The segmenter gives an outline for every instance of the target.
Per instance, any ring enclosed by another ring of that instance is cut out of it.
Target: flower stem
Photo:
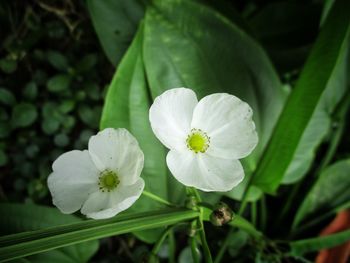
[[[163,231],[163,232],[161,236],[157,241],[154,246],[151,252],[152,256],[155,256],[156,257],[159,250],[161,246],[165,240],[167,236],[172,229],[175,225],[172,226],[167,228]]]
[[[199,218],[198,221],[200,228],[200,229],[199,233],[202,245],[204,257],[205,257],[205,261],[208,263],[213,263],[211,253],[208,245],[207,242],[205,234],[203,222],[201,218]]]
[[[191,247],[192,257],[194,263],[200,263],[199,254],[199,252],[197,244],[195,237],[195,236],[191,237],[190,238],[190,243]]]
[[[168,206],[175,206],[175,205],[164,199],[152,193],[145,190],[141,193],[151,199],[163,204],[167,205]]]
[[[169,251],[169,263],[176,263],[175,252],[176,254],[176,243],[174,235],[174,231],[175,230],[171,229],[168,235]]]
[[[197,218],[197,223],[199,230],[199,236],[201,240],[201,243],[203,251],[205,262],[209,263],[213,263],[211,253],[206,239],[203,221],[203,216],[204,212],[202,207],[200,206],[198,206],[201,202],[201,198],[197,190],[196,189],[191,187],[192,188],[187,188],[187,193],[195,198],[197,203],[197,208],[200,210],[200,215],[198,219]]]
[[[255,201],[251,203],[251,219],[252,223],[256,228],[257,224],[257,205],[256,201]]]

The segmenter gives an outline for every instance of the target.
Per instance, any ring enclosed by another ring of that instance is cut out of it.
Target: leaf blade
[[[291,251],[292,254],[297,256],[305,254],[309,252],[320,251],[318,250],[334,247],[343,243],[349,240],[350,240],[350,230],[346,230],[346,231],[339,232],[331,235],[320,237],[301,240],[294,241],[290,243]]]
[[[5,261],[30,255],[69,245],[80,243],[86,241],[127,233],[134,231],[155,228],[197,218],[199,215],[197,211],[185,209],[164,209],[164,210],[142,213],[129,214],[106,220],[88,220],[84,222],[47,229],[22,233],[8,236],[0,237],[0,261]]]
[[[339,0],[334,5],[328,18],[308,59],[295,88],[291,94],[280,117],[264,155],[259,164],[254,178],[252,183],[260,188],[265,192],[273,194],[276,190],[288,166],[292,159],[303,132],[307,125],[336,65],[337,65],[341,51],[345,47],[349,29],[350,18],[345,10],[349,10],[350,6],[350,2],[343,0]],[[300,107],[300,102],[307,102],[305,107]],[[319,74],[315,77],[318,72]]]

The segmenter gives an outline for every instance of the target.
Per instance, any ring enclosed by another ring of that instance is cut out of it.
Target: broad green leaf
[[[169,181],[172,179],[167,174],[167,170],[165,160],[166,153],[164,148],[156,138],[151,129],[149,122],[148,113],[151,102],[149,97],[148,90],[141,53],[142,49],[142,39],[143,27],[141,27],[135,38],[131,46],[122,60],[110,86],[106,97],[103,112],[101,119],[101,129],[112,127],[116,128],[121,127],[127,128],[138,140],[141,148],[146,156],[142,176],[145,181],[145,188],[147,191],[157,193],[158,196],[175,201],[168,193],[168,187],[172,186]],[[146,197],[142,196],[131,209],[135,211],[147,211],[158,205]],[[153,231],[145,236],[141,235],[140,237],[149,241],[155,241],[159,233]],[[181,196],[181,190],[176,194]],[[172,187],[174,191],[177,187]]]
[[[29,126],[34,123],[38,116],[38,115],[36,107],[32,104],[26,103],[20,103],[14,106],[12,113],[11,122],[14,128],[15,127],[25,127]]]
[[[350,179],[349,175],[350,167],[350,159],[340,161],[332,165],[325,169],[308,193],[298,210],[294,219],[293,226],[294,229],[303,222],[308,219],[316,218],[326,213],[335,212],[342,206],[350,201]]]
[[[65,215],[56,210],[58,209],[29,204],[0,204],[0,232],[1,236],[11,234],[28,231],[33,231],[66,224],[80,222],[78,218],[71,215]],[[88,261],[98,249],[98,242],[94,241],[90,241],[84,243],[54,250],[26,258],[28,261],[37,263],[42,262],[72,263],[77,262],[83,263]]]
[[[347,89],[347,81],[349,61],[350,58],[349,53],[349,40],[344,49],[340,52],[338,61],[330,77],[326,87],[321,96],[311,117],[307,126],[303,132],[300,140],[294,154],[292,161],[289,165],[281,183],[289,184],[293,183],[301,179],[306,174],[315,158],[317,148],[322,142],[332,128],[332,115],[336,107],[344,96]]]
[[[178,208],[147,212],[130,214],[132,213],[119,215],[113,218],[104,220],[88,220],[81,222],[39,230],[4,236],[0,237],[0,261],[6,261],[46,251],[79,243],[131,232],[139,230],[151,229],[174,224],[180,222],[193,219],[198,218],[199,214],[197,211]]]
[[[325,89],[329,83],[332,75],[341,58],[342,50],[346,47],[349,28],[350,17],[347,11],[350,7],[350,2],[345,0],[338,0],[334,5],[327,19],[315,44],[297,83],[291,94],[275,128],[268,146],[259,164],[253,180],[253,184],[259,187],[265,192],[274,193],[279,185],[293,158],[304,131],[306,129]]]
[[[102,1],[98,0],[88,0],[87,3],[88,9],[96,32],[103,49],[111,63],[116,66],[119,62],[132,40],[134,35],[137,31],[138,25],[144,14],[144,7],[141,0],[106,0]]]
[[[347,231],[338,232],[334,234],[320,237],[294,241],[290,243],[291,250],[291,254],[296,256],[305,254],[309,252],[313,252],[334,247],[342,244],[350,240],[350,230],[345,230]]]
[[[145,67],[150,87],[150,93],[153,99],[167,89],[181,87],[191,88],[198,94],[199,98],[217,92],[226,92],[237,96],[250,104],[254,112],[254,117],[259,136],[259,143],[252,155],[244,160],[244,166],[247,178],[255,168],[257,162],[270,136],[272,130],[282,108],[286,95],[276,74],[267,56],[259,45],[243,31],[222,15],[206,6],[190,1],[154,1],[154,7],[149,7],[146,13],[143,51]],[[244,188],[243,183],[227,195],[240,199]]]

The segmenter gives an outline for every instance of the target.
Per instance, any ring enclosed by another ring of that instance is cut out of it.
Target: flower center
[[[99,189],[103,192],[107,191],[109,192],[114,189],[119,185],[120,181],[116,173],[110,170],[106,170],[102,172],[101,172],[99,177],[99,181],[98,186],[99,184]]]
[[[210,137],[208,137],[206,133],[199,129],[192,129],[186,140],[187,146],[188,148],[196,153],[200,152],[203,153],[208,149],[210,141]]]

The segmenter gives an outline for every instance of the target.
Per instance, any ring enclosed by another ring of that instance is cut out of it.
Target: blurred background
[[[103,100],[106,88],[114,73],[114,68],[103,53],[93,28],[83,1],[1,1],[0,10],[0,37],[1,41],[0,54],[0,177],[1,182],[0,199],[8,201],[51,204],[46,183],[47,176],[50,172],[52,162],[62,153],[69,150],[86,148],[88,138],[98,130]]]

